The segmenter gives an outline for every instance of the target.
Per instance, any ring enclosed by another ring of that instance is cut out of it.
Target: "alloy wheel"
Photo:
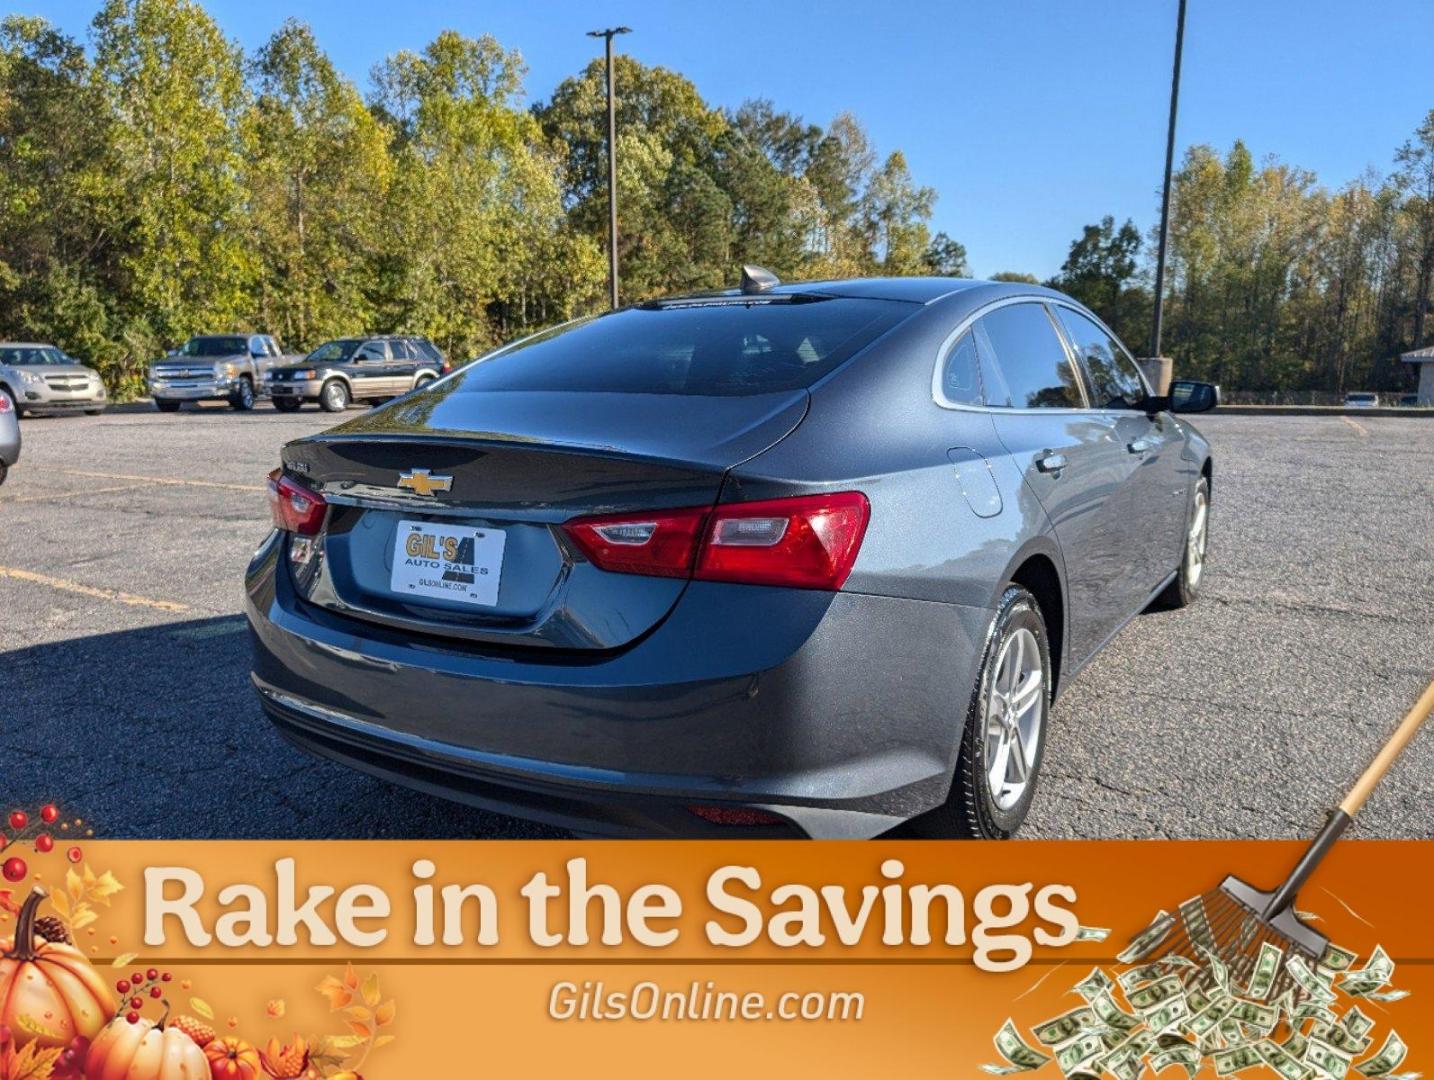
[[[1191,522],[1187,536],[1186,571],[1187,584],[1192,589],[1198,585],[1202,575],[1208,537],[1208,500],[1202,489],[1196,493]]]
[[[1031,631],[1021,626],[1002,643],[989,690],[985,713],[987,782],[993,802],[1000,810],[1008,810],[1019,802],[1033,779],[1033,763],[1037,761],[1044,718],[1045,694],[1045,673],[1039,644]]]

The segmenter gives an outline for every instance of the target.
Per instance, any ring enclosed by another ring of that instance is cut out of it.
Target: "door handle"
[[[1036,458],[1036,466],[1039,471],[1058,477],[1067,464],[1067,459],[1063,454],[1052,452],[1047,452]]]
[[[1154,444],[1147,439],[1141,438],[1128,444],[1128,452],[1135,454],[1144,454],[1153,448]]]

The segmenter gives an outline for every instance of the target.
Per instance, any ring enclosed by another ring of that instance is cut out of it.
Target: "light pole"
[[[609,290],[611,308],[616,309],[619,305],[618,272],[618,252],[616,170],[616,133],[613,40],[614,36],[631,32],[629,27],[621,26],[602,30],[589,31],[587,36],[605,38],[606,60],[607,128],[608,197],[609,205]]]
[[[1177,111],[1186,10],[1186,0],[1179,0],[1166,152],[1160,228],[1154,289],[1154,309],[1151,341],[1149,357],[1159,359],[1161,351],[1164,282],[1168,243],[1173,161],[1175,143]]]

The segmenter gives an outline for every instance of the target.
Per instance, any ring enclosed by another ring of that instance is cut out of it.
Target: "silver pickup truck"
[[[149,388],[156,407],[163,412],[174,412],[184,401],[227,400],[233,409],[244,411],[252,409],[258,396],[267,392],[266,374],[273,365],[292,362],[300,357],[283,355],[274,337],[264,334],[197,335],[150,367]]]

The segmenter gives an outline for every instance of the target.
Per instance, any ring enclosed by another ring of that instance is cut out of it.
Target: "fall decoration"
[[[292,1044],[284,1047],[277,1038],[271,1038],[262,1056],[263,1065],[267,1073],[276,1080],[296,1080],[304,1077],[309,1070],[309,1047],[303,1038],[296,1036]]]
[[[396,1004],[393,999],[383,1000],[378,975],[374,972],[361,979],[350,963],[341,978],[327,976],[316,989],[329,1001],[331,1013],[342,1011],[350,1034],[326,1038],[321,1049],[311,1052],[311,1060],[322,1057],[326,1065],[336,1056],[355,1076],[373,1051],[393,1041],[393,1034],[380,1033],[382,1029],[392,1024],[396,1015]]]
[[[143,1017],[132,1023],[122,1016],[111,1021],[93,1041],[86,1059],[84,1076],[89,1080],[192,1080],[208,1075],[210,1066],[205,1054],[183,1030],[173,1025],[166,1026],[164,1017],[157,1023]]]
[[[207,1058],[213,1080],[252,1080],[262,1076],[259,1053],[249,1044],[238,1037],[228,1036],[214,1039],[205,1046],[203,1052]]]
[[[170,1021],[170,1026],[176,1027],[188,1034],[194,1042],[202,1048],[206,1046],[217,1037],[217,1033],[213,1027],[196,1018],[186,1015],[182,1015]]]
[[[17,1049],[32,1041],[42,1048],[65,1048],[78,1036],[94,1038],[116,1006],[109,989],[79,950],[68,944],[48,940],[36,933],[37,908],[47,894],[43,888],[36,886],[22,906],[13,940],[0,943],[0,1024],[10,1028],[13,1045]]]

